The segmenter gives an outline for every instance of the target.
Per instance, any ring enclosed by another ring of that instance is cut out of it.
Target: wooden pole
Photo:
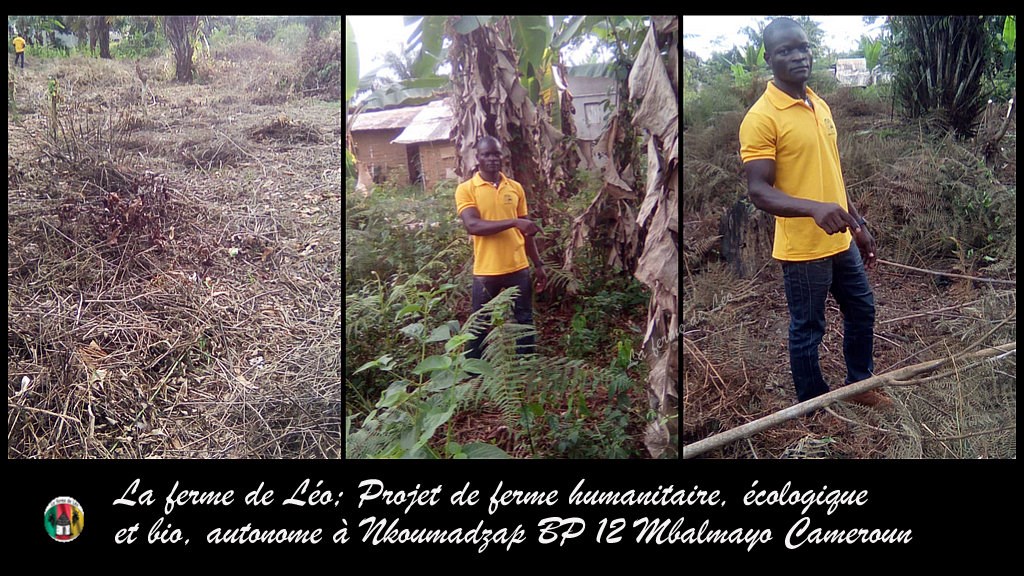
[[[1015,352],[1016,346],[1015,341],[964,355],[933,360],[910,366],[872,377],[843,387],[768,415],[743,425],[714,435],[683,447],[683,459],[691,458],[748,437],[787,421],[817,410],[838,401],[887,384],[900,383],[910,379],[933,371],[954,360],[962,360],[995,356],[1002,353]]]
[[[1015,285],[1015,280],[1004,280],[978,277],[966,275],[924,269],[889,261],[882,259],[877,259],[878,263],[884,264],[923,273],[949,277],[965,279],[982,282]]]

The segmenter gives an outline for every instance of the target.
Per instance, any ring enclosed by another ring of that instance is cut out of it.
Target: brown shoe
[[[844,399],[844,401],[864,406],[881,410],[887,410],[893,407],[893,400],[883,393],[876,390],[869,390],[861,393]]]

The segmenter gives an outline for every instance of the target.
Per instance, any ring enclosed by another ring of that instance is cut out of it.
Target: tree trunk
[[[199,21],[199,16],[164,16],[164,23],[165,34],[173,50],[176,66],[176,80],[183,83],[191,83],[193,79],[192,71],[193,41]]]
[[[551,169],[553,152],[562,135],[529,99],[526,89],[521,84],[516,64],[517,57],[511,45],[507,21],[481,26],[464,35],[454,30],[450,19],[448,35],[454,40],[449,51],[452,66],[453,98],[457,101],[451,108],[457,112],[455,142],[457,151],[456,170],[462,179],[470,178],[477,167],[475,145],[479,138],[488,135],[498,138],[510,154],[505,168],[508,176],[522,184],[527,194],[531,217],[545,219],[548,215],[548,200],[555,187]]]
[[[109,23],[106,17],[98,17],[98,39],[100,47],[100,58],[111,59],[112,57],[110,53],[110,36]]]
[[[722,256],[729,264],[735,275],[740,278],[748,278],[760,270],[763,265],[771,259],[774,234],[771,215],[756,209],[745,199],[739,199],[721,218],[719,232],[722,238],[721,245]]]

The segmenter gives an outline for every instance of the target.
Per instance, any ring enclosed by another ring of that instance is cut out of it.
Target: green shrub
[[[111,56],[116,60],[128,60],[143,59],[161,55],[169,50],[169,46],[164,35],[156,33],[144,34],[141,30],[137,30],[117,43],[111,43]]]
[[[684,129],[695,128],[702,128],[713,124],[717,118],[724,114],[741,109],[746,109],[739,92],[732,84],[732,79],[727,77],[723,74],[718,77],[710,84],[706,85],[689,98],[684,104],[683,113],[683,123]]]
[[[308,28],[302,24],[297,23],[293,23],[285,26],[279,27],[275,30],[272,41],[272,45],[282,48],[289,54],[299,54],[307,40],[308,34]]]
[[[306,95],[318,94],[332,100],[341,100],[341,35],[336,32],[331,32],[326,38],[320,39],[310,38],[304,45],[300,56],[299,69],[300,79],[299,86]]]

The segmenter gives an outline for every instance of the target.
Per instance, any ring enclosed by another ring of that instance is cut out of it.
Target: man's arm
[[[848,211],[852,215],[856,222],[860,223],[863,219],[857,210],[849,196],[849,192],[847,192],[847,197]]]
[[[817,225],[829,234],[845,231],[848,227],[855,231],[860,229],[857,219],[836,203],[825,203],[793,197],[774,187],[775,175],[775,161],[768,159],[750,160],[744,164],[748,179],[748,193],[752,202],[756,207],[776,216],[787,217],[812,217]]]
[[[533,235],[539,232],[539,228],[532,222],[523,218],[500,220],[486,220],[481,218],[477,208],[467,207],[462,212],[460,216],[465,227],[469,234],[477,236],[490,236],[512,228],[516,228],[528,238]]]

